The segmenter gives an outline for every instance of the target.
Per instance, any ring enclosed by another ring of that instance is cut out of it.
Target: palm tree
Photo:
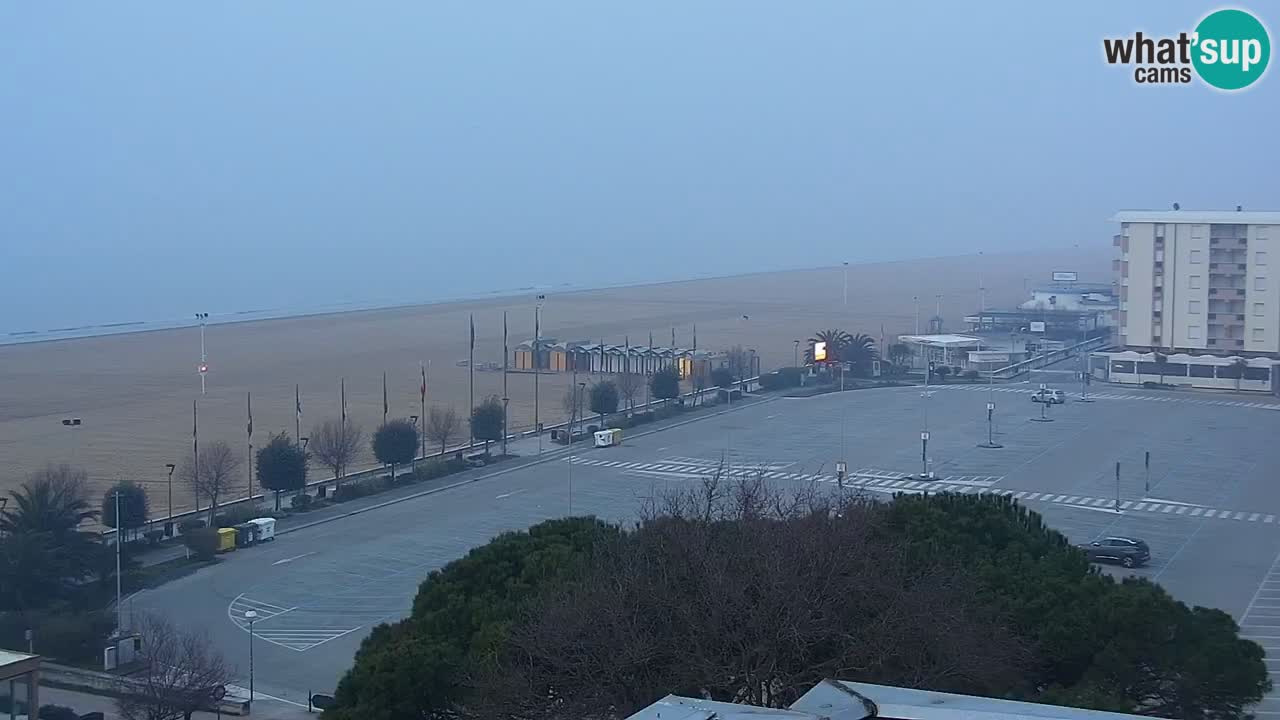
[[[70,594],[83,579],[101,571],[102,547],[96,533],[81,529],[82,524],[97,518],[98,514],[87,497],[87,474],[64,464],[59,466],[50,465],[33,476],[11,495],[10,501],[0,516],[0,535],[6,538],[7,553],[0,569],[0,575],[9,576],[0,585],[10,586],[16,577],[23,582],[22,589],[15,587],[16,596],[9,598],[23,605],[47,603],[57,598],[55,587]]]
[[[867,335],[859,333],[848,338],[840,353],[840,360],[850,364],[854,377],[864,377],[868,375],[873,361],[878,359],[878,352],[874,339]]]
[[[887,350],[888,359],[894,368],[895,372],[901,372],[901,370],[906,364],[910,357],[911,353],[909,347],[903,343],[896,343],[889,346]]]
[[[87,473],[64,464],[58,466],[50,465],[35,474],[17,490],[12,492],[12,504],[0,517],[0,529],[6,534],[46,533],[58,540],[66,540],[73,534],[90,534],[78,529],[81,524],[99,517],[87,497]]]
[[[1155,363],[1159,377],[1159,384],[1164,386],[1164,379],[1168,364],[1168,356],[1158,351],[1153,351],[1153,362]]]
[[[852,336],[843,330],[833,329],[825,329],[818,332],[807,340],[809,346],[805,353],[805,359],[807,363],[814,363],[813,348],[815,343],[826,342],[827,362],[842,360],[842,352],[847,344],[852,340]]]

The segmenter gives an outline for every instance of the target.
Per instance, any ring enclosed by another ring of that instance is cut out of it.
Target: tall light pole
[[[250,704],[252,704],[254,697],[254,631],[253,627],[254,623],[257,618],[257,613],[253,610],[247,610],[244,615],[249,625],[249,646],[250,696]]]
[[[198,366],[198,371],[201,382],[201,395],[206,394],[206,382],[205,377],[208,370],[205,337],[205,330],[209,314],[207,312],[195,313],[196,318],[200,324],[200,342],[201,346],[200,355],[200,362]]]
[[[926,367],[925,385],[925,389],[922,394],[923,402],[923,427],[920,435],[922,444],[922,477],[928,478],[928,458],[927,447],[930,435],[928,428],[928,421],[929,377],[931,368]]]
[[[539,385],[541,349],[540,338],[540,311],[546,295],[540,294],[536,296],[535,309],[535,326],[533,356],[534,384],[535,405],[534,410],[534,419],[535,429],[538,439],[538,454],[542,454],[542,442],[541,425],[539,419]]]
[[[843,304],[847,309],[848,299],[848,270],[849,264],[847,261],[843,263]]]
[[[794,350],[793,367],[800,367],[799,358],[799,348],[801,341],[800,339],[794,339]]]

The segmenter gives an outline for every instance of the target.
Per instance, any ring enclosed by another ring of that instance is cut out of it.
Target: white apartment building
[[[1120,224],[1120,233],[1113,238],[1121,256],[1113,262],[1119,279],[1118,340],[1126,357],[1111,362],[1107,379],[1122,382],[1153,380],[1157,372],[1174,384],[1275,391],[1274,370],[1280,351],[1280,212],[1202,211],[1129,211],[1118,212],[1111,220]],[[1168,360],[1155,367],[1156,352]]]

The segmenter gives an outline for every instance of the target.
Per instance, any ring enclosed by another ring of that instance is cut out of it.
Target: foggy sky
[[[1108,215],[1121,206],[1280,209],[1276,198],[1280,77],[1274,67],[1252,91],[1228,95],[1201,86],[1141,87],[1102,59],[1102,37],[1187,30],[1212,6],[1202,3],[863,3],[846,0],[603,3],[595,1],[502,2],[257,0],[210,3],[121,2],[91,3],[7,2],[0,9],[0,331],[49,328],[60,324],[187,317],[192,312],[420,300],[529,285],[594,285],[897,258],[1109,243]]]

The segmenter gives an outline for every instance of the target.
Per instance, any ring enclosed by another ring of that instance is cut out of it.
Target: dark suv
[[[1078,547],[1084,551],[1089,562],[1113,562],[1118,563],[1127,568],[1131,568],[1142,565],[1148,562],[1150,558],[1149,546],[1142,540],[1125,537],[1105,537],[1087,544],[1083,544]]]

